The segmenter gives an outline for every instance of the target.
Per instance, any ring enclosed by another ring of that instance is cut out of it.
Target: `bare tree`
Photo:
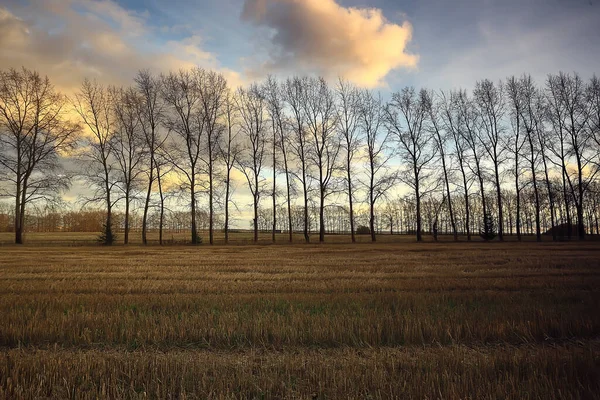
[[[556,229],[553,229],[556,223],[555,208],[555,192],[552,186],[552,181],[550,177],[549,158],[548,151],[550,138],[548,132],[544,127],[545,117],[547,114],[547,104],[545,103],[543,94],[541,90],[536,89],[536,99],[537,117],[535,123],[535,129],[537,136],[537,141],[539,145],[539,151],[543,165],[546,188],[550,209],[550,222],[553,240],[557,240],[557,234]]]
[[[304,238],[306,243],[310,242],[309,229],[309,193],[310,187],[309,160],[311,152],[307,136],[307,123],[302,104],[303,104],[304,92],[307,85],[307,78],[294,77],[293,79],[287,79],[285,85],[285,92],[284,96],[292,114],[289,123],[292,127],[293,135],[290,145],[299,163],[299,172],[295,174],[298,179],[301,183],[303,191],[303,230]]]
[[[427,95],[424,89],[418,94],[413,87],[406,87],[400,92],[394,93],[390,102],[385,108],[385,115],[388,128],[393,132],[398,142],[401,157],[406,163],[407,172],[401,178],[406,184],[414,190],[416,203],[416,235],[417,241],[422,241],[422,233],[421,200],[431,173],[428,169],[436,154],[435,147],[429,130],[424,126],[427,112],[425,99]]]
[[[161,137],[159,133],[159,129],[164,108],[164,102],[161,96],[161,81],[156,77],[152,76],[148,70],[143,70],[138,72],[135,81],[140,98],[138,105],[138,116],[141,129],[144,137],[147,154],[149,158],[147,167],[148,183],[144,205],[142,224],[142,243],[147,245],[147,235],[148,215],[154,181],[161,178],[157,168],[157,155],[164,143],[167,137]],[[164,202],[161,202],[161,215],[164,215]],[[163,185],[159,185],[161,189]]]
[[[239,157],[242,151],[238,138],[238,133],[236,120],[239,114],[235,102],[234,96],[229,90],[225,96],[224,107],[224,122],[226,134],[222,137],[220,149],[221,156],[225,164],[225,188],[224,211],[224,227],[225,243],[229,243],[229,227],[230,217],[229,206],[232,200],[232,183],[231,172],[238,162]]]
[[[578,223],[578,235],[581,240],[585,239],[584,209],[585,195],[598,170],[594,169],[591,173],[585,174],[591,159],[590,154],[593,150],[592,139],[587,126],[590,116],[589,107],[586,97],[586,85],[578,74],[569,75],[561,72],[557,75],[549,77],[548,81],[554,109],[553,117],[560,119],[558,123],[560,129],[565,132],[568,146],[568,154],[575,159],[575,175],[572,179],[565,165],[564,173],[575,203]]]
[[[352,177],[353,175],[352,167],[355,156],[358,152],[363,141],[358,129],[360,116],[360,106],[361,96],[359,90],[349,82],[339,77],[336,91],[339,104],[337,117],[339,129],[341,133],[343,145],[346,157],[345,160],[346,186],[349,204],[349,216],[351,235],[351,240],[354,244],[356,240],[355,235],[354,218]]]
[[[498,237],[501,242],[503,239],[503,216],[502,197],[500,175],[500,167],[504,160],[504,152],[506,148],[504,142],[502,121],[505,111],[505,99],[503,91],[504,86],[502,82],[495,84],[488,79],[476,82],[476,86],[474,92],[474,98],[478,107],[483,129],[478,130],[480,133],[479,138],[486,152],[493,164],[494,172],[494,180],[496,191],[498,219]]]
[[[238,168],[246,178],[248,186],[253,198],[253,204],[254,216],[253,220],[254,236],[254,242],[258,242],[258,214],[260,198],[264,190],[264,178],[261,174],[265,156],[265,149],[267,140],[266,133],[266,100],[262,91],[258,85],[254,84],[247,89],[238,89],[236,100],[241,119],[241,131],[248,143],[248,151],[242,153],[238,160]]]
[[[86,136],[84,146],[86,150],[80,158],[84,165],[82,169],[84,177],[95,190],[93,196],[86,199],[86,203],[104,202],[106,207],[106,219],[101,237],[103,244],[112,245],[115,239],[112,227],[112,209],[119,199],[113,195],[113,190],[119,181],[117,174],[118,172],[114,167],[116,162],[111,144],[112,139],[114,122],[112,107],[114,100],[110,91],[98,83],[85,79],[80,90],[75,96],[74,108],[92,135]]]
[[[555,76],[549,75],[546,81],[545,96],[547,105],[546,112],[547,117],[552,126],[552,134],[549,143],[548,150],[553,154],[554,159],[550,158],[550,161],[561,170],[562,186],[562,194],[567,225],[567,233],[569,240],[572,235],[571,227],[572,223],[570,203],[571,198],[568,187],[567,180],[569,179],[567,170],[568,152],[567,132],[564,125],[565,115],[565,111],[560,98],[559,89]]]
[[[287,208],[288,226],[289,242],[293,242],[292,208],[291,210],[291,189],[290,170],[288,160],[287,141],[288,143],[288,122],[285,113],[285,87],[279,85],[274,78],[269,77],[266,90],[269,112],[272,123],[274,136],[273,141],[274,145],[273,150],[273,161],[274,169],[276,164],[275,151],[276,150],[275,143],[277,143],[283,158],[283,164],[286,181],[286,194]],[[275,237],[274,234],[276,227],[276,206],[275,195],[276,191],[275,178],[275,171],[273,177],[273,242]]]
[[[484,218],[488,215],[488,210],[486,202],[484,180],[484,176],[481,164],[482,154],[479,136],[480,123],[478,114],[472,102],[468,97],[466,91],[459,91],[457,97],[457,106],[460,114],[462,130],[461,131],[463,138],[469,150],[471,151],[475,165],[474,169],[469,163],[469,167],[473,172],[478,180],[479,184],[481,198],[482,214]]]
[[[165,151],[164,144],[158,147],[155,157],[156,179],[158,188],[159,200],[159,244],[163,245],[163,229],[165,217],[165,202],[166,200],[165,189],[163,185],[163,180],[173,169],[173,167],[169,160]],[[168,139],[165,136],[164,140]]]
[[[511,116],[511,122],[513,129],[513,133],[510,139],[511,146],[510,149],[514,158],[514,168],[513,173],[515,181],[515,214],[516,218],[515,222],[516,228],[516,232],[518,241],[522,241],[521,224],[521,187],[520,178],[522,174],[522,170],[520,160],[520,156],[523,150],[525,144],[525,140],[521,134],[522,129],[522,120],[521,116],[524,108],[523,99],[521,93],[521,82],[513,76],[507,79],[506,86],[506,94],[508,98],[509,109]]]
[[[202,135],[204,128],[205,119],[200,106],[200,94],[198,89],[197,70],[191,72],[181,71],[162,76],[162,96],[168,108],[163,122],[169,131],[175,133],[174,143],[165,154],[175,169],[184,177],[185,187],[189,191],[190,199],[191,231],[191,238],[192,244],[199,244],[200,240],[198,235],[196,218],[197,202],[198,171],[202,145]]]
[[[450,186],[449,169],[447,165],[448,159],[447,160],[446,150],[447,134],[443,130],[443,124],[440,117],[441,109],[439,102],[434,100],[434,96],[433,93],[425,92],[423,99],[427,115],[431,124],[434,139],[437,147],[436,151],[442,164],[442,169],[444,184],[446,191],[446,196],[451,223],[454,239],[456,242],[458,239],[458,234],[453,210]],[[436,221],[439,213],[439,209],[443,203],[442,201],[436,213]]]
[[[138,112],[140,108],[139,103],[141,99],[133,88],[111,88],[113,101],[112,110],[115,116],[115,130],[109,143],[113,147],[112,151],[118,163],[120,177],[118,187],[122,192],[125,203],[124,226],[124,244],[128,244],[129,240],[130,220],[130,209],[135,190],[139,184],[139,178],[143,171],[142,167],[143,161],[147,154],[145,139],[140,128],[140,120]]]
[[[369,207],[369,225],[372,242],[376,242],[375,221],[375,208],[376,202],[388,192],[396,182],[397,178],[397,173],[390,171],[388,165],[394,154],[391,148],[390,144],[391,130],[385,130],[382,133],[383,117],[383,110],[381,96],[375,97],[372,92],[365,90],[360,94],[359,111],[359,127],[365,134],[367,149],[367,184]],[[390,231],[393,230],[393,222],[390,222]]]
[[[279,129],[281,125],[277,120],[281,113],[281,108],[277,100],[278,85],[274,77],[269,75],[262,89],[264,92],[265,98],[267,102],[267,107],[272,129],[271,143],[272,169],[272,190],[271,194],[272,200],[272,206],[271,229],[272,241],[274,244],[276,240],[277,220],[277,150],[280,137]]]
[[[303,94],[302,108],[306,119],[306,124],[313,143],[312,161],[317,170],[319,187],[319,241],[324,243],[325,235],[324,210],[327,197],[334,192],[335,186],[332,180],[337,167],[336,162],[340,151],[341,145],[335,134],[338,121],[334,94],[323,78],[308,78],[305,82],[305,86]]]
[[[471,241],[470,220],[469,181],[467,175],[467,166],[468,162],[467,153],[467,146],[463,134],[463,119],[460,110],[460,96],[459,92],[451,92],[448,96],[443,92],[441,93],[443,110],[442,115],[442,119],[447,130],[450,134],[453,142],[455,155],[458,161],[458,164],[462,179],[462,184],[464,192],[465,220],[465,228],[467,236],[467,240]]]
[[[544,126],[545,119],[548,114],[548,106],[545,101],[543,93],[537,88],[529,75],[525,75],[520,79],[521,96],[523,99],[523,111],[522,118],[526,131],[526,138],[530,148],[529,157],[530,157],[532,180],[534,188],[534,194],[536,209],[536,229],[537,241],[541,240],[541,233],[539,228],[540,222],[540,215],[541,209],[537,183],[536,164],[540,164],[534,160],[539,157],[544,170],[544,175],[550,210],[550,225],[554,228],[555,220],[554,195],[548,165],[549,158],[547,152],[550,147],[549,138]],[[552,238],[556,241],[556,231],[552,228]]]
[[[24,68],[20,71],[14,70],[0,71],[0,197],[13,197],[15,201],[15,243],[22,245],[27,205],[40,200],[51,201],[62,190],[67,188],[70,182],[61,165],[61,154],[70,152],[74,146],[80,126],[67,120],[66,97],[55,90],[47,77],[42,77],[36,72]]]
[[[208,177],[209,211],[209,242],[212,246],[214,242],[214,180],[214,164],[219,154],[219,136],[223,127],[219,123],[222,117],[228,89],[226,81],[222,74],[202,69],[196,69],[198,83],[199,97],[202,118],[204,118],[202,125],[206,134],[206,147],[205,156],[203,159]]]
[[[529,153],[525,158],[529,161],[531,174],[531,181],[533,185],[535,205],[535,223],[536,237],[537,241],[541,241],[540,213],[541,209],[538,184],[537,169],[539,164],[540,144],[538,139],[544,135],[539,131],[543,129],[542,124],[542,120],[544,111],[540,96],[530,76],[523,76],[520,81],[521,96],[523,104],[522,111],[522,119],[526,132],[526,140],[529,145]]]

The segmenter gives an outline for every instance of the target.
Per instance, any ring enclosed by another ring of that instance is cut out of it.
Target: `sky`
[[[221,71],[233,87],[261,80],[269,74],[281,77],[308,74],[321,75],[332,81],[342,76],[359,86],[378,90],[386,97],[405,86],[433,89],[472,88],[477,80],[486,78],[494,80],[527,73],[540,83],[550,73],[578,71],[586,80],[600,70],[600,0],[238,0],[0,0],[0,69],[27,67],[48,76],[59,89],[71,96],[86,77],[107,84],[129,85],[139,69],[149,69],[156,73],[198,66]],[[83,189],[75,187],[65,197],[75,199]],[[250,202],[249,192],[241,186],[238,194]],[[245,206],[240,220],[248,220],[249,208]]]
[[[389,92],[407,85],[437,89],[472,87],[477,79],[487,78],[495,80],[528,72],[541,81],[548,73],[577,71],[588,78],[600,64],[600,2],[596,0],[229,0],[212,1],[191,0],[0,0],[0,68],[27,66],[49,76],[56,85],[68,92],[76,89],[85,76],[108,83],[127,84],[141,67],[159,72],[198,65],[221,71],[234,86],[262,79],[267,75],[318,74],[332,80],[342,75],[359,85]]]

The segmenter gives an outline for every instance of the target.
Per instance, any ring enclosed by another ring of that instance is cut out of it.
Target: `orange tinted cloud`
[[[46,0],[32,3],[15,11],[0,7],[0,69],[26,67],[47,75],[58,88],[70,94],[76,91],[85,77],[98,80],[104,84],[130,84],[138,70],[147,68],[155,72],[162,72],[197,66],[212,68],[223,73],[231,83],[236,85],[240,82],[239,74],[219,65],[215,55],[202,49],[200,38],[195,35],[177,42],[163,43],[155,40],[154,28],[148,27],[148,13],[138,13],[125,9],[113,1],[65,0]]]
[[[370,87],[383,85],[385,76],[393,69],[402,68],[416,68],[418,61],[418,55],[407,52],[406,48],[412,37],[412,25],[408,22],[398,24],[388,21],[380,9],[364,8],[342,7],[333,0],[246,0],[242,16],[243,19],[271,29],[271,43],[270,60],[261,66],[262,69],[277,70],[287,70],[317,73],[328,77],[341,75],[361,86]]]

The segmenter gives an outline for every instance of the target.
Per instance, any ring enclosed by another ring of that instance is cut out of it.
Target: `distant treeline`
[[[14,230],[16,243],[22,243],[24,230],[102,231],[102,240],[109,245],[115,240],[114,229],[122,231],[125,244],[132,229],[139,230],[145,244],[148,229],[189,229],[192,243],[202,242],[197,231],[207,229],[209,243],[213,243],[213,229],[224,230],[226,242],[236,201],[235,188],[242,180],[252,196],[254,240],[260,231],[281,232],[302,231],[307,242],[310,232],[318,232],[322,242],[327,232],[351,232],[352,241],[359,226],[375,240],[377,232],[413,232],[420,241],[424,232],[472,236],[482,233],[486,238],[533,233],[540,241],[542,233],[548,230],[558,240],[557,226],[568,226],[567,235],[581,237],[598,232],[600,144],[600,79],[583,80],[577,73],[549,75],[544,82],[535,83],[530,76],[510,77],[501,82],[476,81],[474,90],[433,91],[408,87],[393,93],[387,103],[374,91],[360,89],[340,78],[334,85],[319,77],[294,77],[281,81],[270,77],[263,82],[232,90],[220,73],[198,68],[158,75],[141,70],[129,87],[106,86],[87,79],[71,100],[55,89],[48,79],[26,68],[0,72],[0,195],[10,199],[0,214],[0,230]],[[59,206],[61,193],[73,184],[86,185],[80,204],[101,211],[72,211]],[[409,195],[399,196],[400,188],[409,189]]]

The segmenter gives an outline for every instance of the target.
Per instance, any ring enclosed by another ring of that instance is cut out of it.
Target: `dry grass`
[[[81,246],[98,245],[99,232],[26,232],[24,236],[27,246]],[[190,244],[190,231],[175,232],[167,230],[163,234],[164,246]],[[415,235],[398,234],[390,235],[386,233],[376,236],[379,243],[415,243]],[[230,232],[229,245],[246,245],[253,244],[253,233],[248,230]],[[348,244],[351,236],[340,234],[326,234],[326,242],[330,244]],[[0,232],[0,246],[14,245],[14,233],[8,232]],[[270,232],[259,232],[258,244],[272,244],[272,236]],[[276,244],[289,245],[289,237],[287,233],[276,233]],[[158,231],[148,231],[148,244],[153,245],[158,245],[159,241]],[[142,244],[140,231],[131,231],[129,240],[131,244]],[[214,243],[218,245],[225,244],[223,231],[215,230],[214,235]],[[361,243],[371,243],[371,235],[356,235],[356,242]],[[304,244],[304,237],[302,233],[293,233],[294,243]],[[439,235],[439,242],[453,242],[453,235]],[[207,231],[200,230],[199,235],[207,244],[209,235]],[[522,240],[528,242],[535,242],[535,235],[523,235]],[[123,238],[123,233],[118,231],[116,245],[122,244]],[[310,234],[311,242],[318,243],[318,233]],[[434,242],[432,235],[424,235],[422,239],[426,242]],[[509,242],[516,242],[516,236],[506,235],[505,240]],[[552,242],[552,236],[542,235],[543,242]],[[596,235],[588,235],[588,240],[599,241],[600,237]],[[472,240],[477,242],[482,240],[475,233]],[[466,241],[466,236],[460,236],[461,241]]]
[[[600,247],[595,243],[470,243],[382,243],[378,244],[214,247],[71,247],[11,246],[0,248],[0,347],[0,397],[49,398],[81,397],[144,398],[218,398],[595,398],[600,392]]]

